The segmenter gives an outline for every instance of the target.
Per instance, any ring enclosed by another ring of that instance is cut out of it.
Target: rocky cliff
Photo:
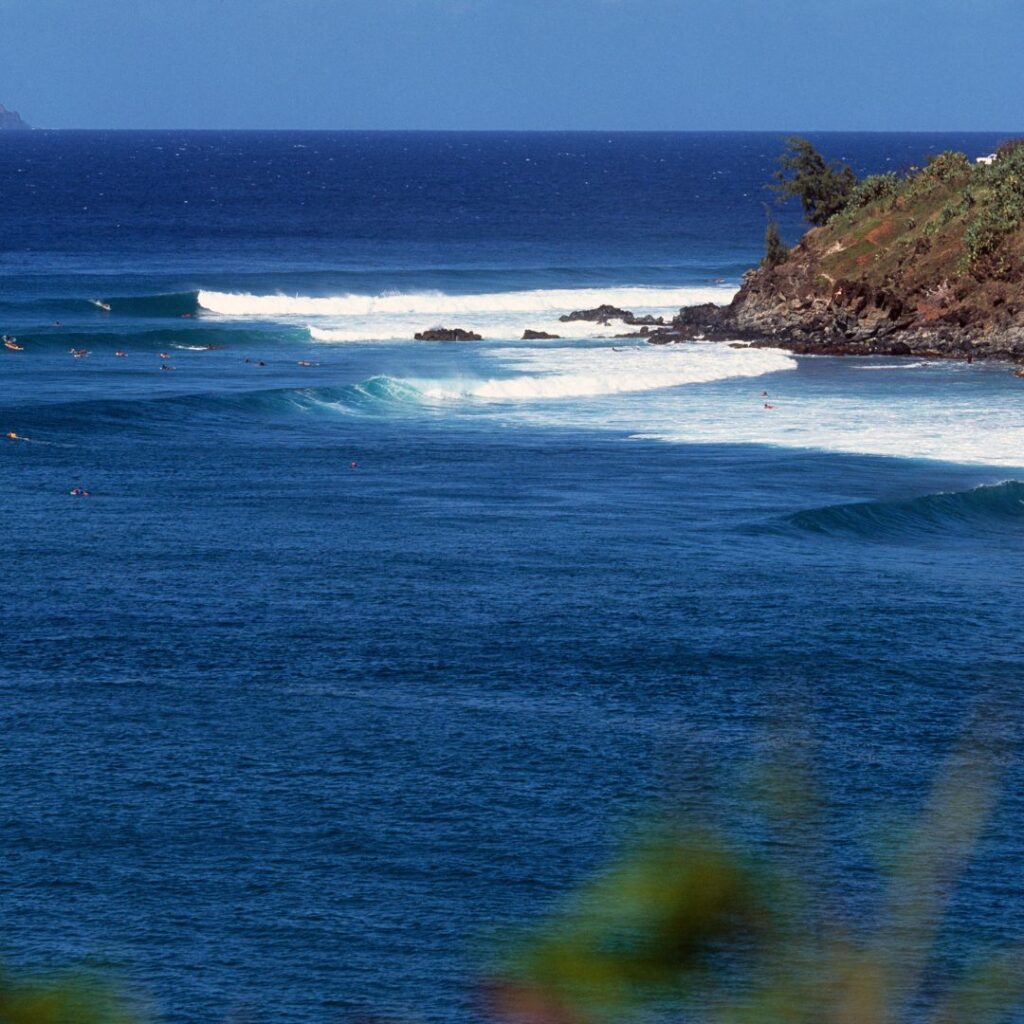
[[[659,341],[698,336],[747,340],[756,345],[777,345],[801,352],[1007,358],[1024,363],[1024,143],[1006,145],[993,165],[972,165],[963,154],[943,153],[903,179],[889,174],[860,182],[847,207],[821,227],[810,230],[794,248],[771,265],[767,262],[745,275],[741,289],[729,307],[702,306],[683,309]]]
[[[8,130],[29,129],[30,127],[20,116],[17,112],[9,110],[0,103],[0,130]]]

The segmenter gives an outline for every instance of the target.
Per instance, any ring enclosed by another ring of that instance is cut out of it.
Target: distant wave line
[[[633,286],[629,287],[594,287],[578,289],[543,289],[458,295],[432,291],[371,295],[351,293],[323,297],[300,295],[236,293],[200,290],[197,303],[203,310],[227,316],[272,317],[367,317],[377,315],[416,315],[437,316],[471,313],[488,314],[514,312],[538,314],[592,308],[605,303],[637,311],[676,309],[684,305],[711,302],[726,303],[736,294],[734,287],[676,287]]]

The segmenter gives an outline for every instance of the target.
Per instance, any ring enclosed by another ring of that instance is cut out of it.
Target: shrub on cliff
[[[794,135],[787,140],[787,150],[779,157],[780,169],[774,174],[777,183],[772,187],[781,200],[796,197],[800,199],[806,220],[813,225],[820,227],[845,207],[857,183],[856,176],[849,166],[842,164],[829,164],[808,140]]]
[[[978,191],[985,200],[964,233],[964,252],[960,267],[978,277],[1007,278],[1021,271],[1014,259],[1004,252],[1004,241],[1024,224],[1024,145],[1006,147],[995,163],[977,171]]]
[[[847,209],[859,209],[881,200],[894,197],[899,189],[899,178],[893,171],[883,174],[869,176],[858,182],[848,198]]]
[[[1001,159],[1010,155],[1024,148],[1024,138],[1015,138],[1006,141],[1000,144],[996,151],[997,158]]]
[[[923,171],[923,175],[945,183],[956,182],[963,179],[971,170],[971,166],[966,156],[961,152],[949,150],[929,157],[926,166]]]
[[[761,262],[762,267],[772,268],[785,262],[789,255],[789,249],[783,242],[780,236],[777,224],[774,220],[769,219],[765,234],[765,254]]]

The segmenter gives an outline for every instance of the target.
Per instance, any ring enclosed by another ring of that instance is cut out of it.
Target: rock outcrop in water
[[[993,165],[973,165],[963,154],[945,153],[902,180],[891,174],[861,181],[847,207],[821,227],[811,229],[781,261],[749,271],[732,303],[726,307],[707,305],[683,308],[666,331],[652,332],[648,340],[748,340],[756,346],[780,346],[800,353],[905,355],[958,358],[1004,358],[1024,363],[1024,142],[1003,147]]]
[[[636,316],[632,311],[626,310],[607,304],[603,304],[598,307],[586,310],[577,310],[559,317],[560,322],[593,322],[603,325],[607,325],[613,320],[620,320],[629,325],[664,325],[664,318],[648,315]]]
[[[521,340],[552,340],[559,339],[560,335],[552,334],[544,331],[540,331],[525,329]]]
[[[414,340],[437,341],[477,341],[482,340],[482,336],[474,332],[456,328],[437,327],[421,332],[414,333]]]
[[[27,130],[31,128],[20,116],[17,112],[9,110],[2,104],[0,104],[0,130]]]

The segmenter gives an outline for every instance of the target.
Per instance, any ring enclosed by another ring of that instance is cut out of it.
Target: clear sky
[[[38,127],[78,127],[524,129],[1020,130],[1024,125],[1024,0],[0,0],[0,100]]]

